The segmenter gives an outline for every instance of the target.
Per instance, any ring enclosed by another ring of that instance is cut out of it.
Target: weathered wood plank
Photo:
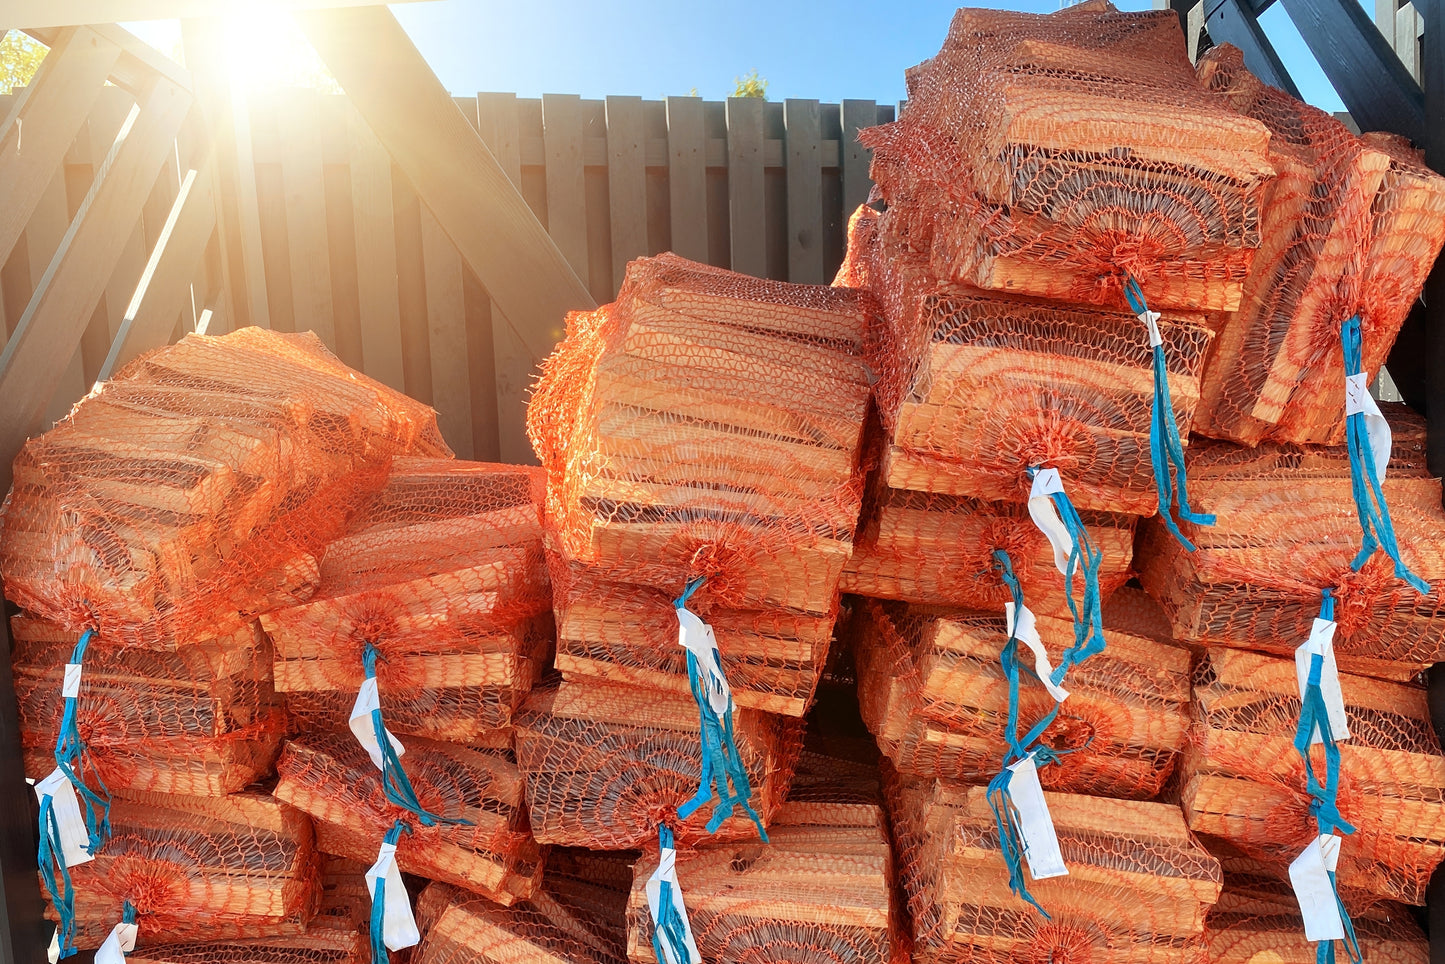
[[[547,202],[547,230],[580,279],[588,279],[588,261],[585,180],[582,148],[583,136],[580,98],[576,95],[544,94],[542,100]]]
[[[319,94],[312,89],[288,91],[284,99],[278,100],[277,130],[281,152],[281,166],[291,278],[291,294],[296,331],[313,330],[330,349],[336,350],[336,334],[331,286],[329,250],[326,231],[325,190],[321,151]]]
[[[699,262],[708,261],[706,185],[706,141],[704,132],[702,99],[694,97],[667,97],[667,152],[672,250],[678,254]]]
[[[641,97],[609,96],[606,100],[607,143],[608,147],[607,168],[609,197],[613,293],[620,289],[628,261],[648,254],[644,118]]]
[[[421,205],[421,235],[426,286],[428,342],[431,360],[432,401],[443,436],[459,458],[471,459],[473,444],[472,403],[468,367],[467,334],[461,258],[430,210]]]
[[[767,276],[764,188],[763,127],[765,102],[757,98],[732,98],[726,102],[730,242],[730,261],[732,270],[758,277]]]
[[[67,199],[66,177],[63,172],[57,172],[42,194],[24,234],[23,240],[28,260],[28,276],[25,280],[25,298],[14,318],[12,333],[23,316],[30,297],[42,282],[47,268],[63,240],[71,220]],[[89,386],[85,379],[82,350],[77,345],[51,395],[43,419],[43,424],[48,425],[64,416],[72,404],[87,393]]]
[[[794,283],[825,284],[824,255],[820,108],[817,100],[790,99],[784,102],[786,164],[788,280]]]
[[[872,154],[858,142],[857,136],[860,129],[873,126],[878,122],[878,112],[876,102],[872,100],[844,99],[841,104],[842,133],[839,150],[839,164],[842,172],[844,224],[856,208],[866,202],[871,186],[869,171]]]
[[[357,281],[364,370],[368,375],[397,390],[405,390],[402,346],[391,159],[357,112],[348,104],[346,113],[350,154],[351,195],[355,241]]]

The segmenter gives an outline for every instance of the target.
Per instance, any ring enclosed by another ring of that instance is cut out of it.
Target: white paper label
[[[1020,834],[1031,877],[1038,880],[1067,875],[1068,870],[1063,861],[1057,837],[1038,776],[1033,753],[1024,759],[1010,766],[1011,775],[1007,790],[1018,814]]]
[[[1369,394],[1367,373],[1361,373],[1345,377],[1346,399],[1345,409],[1346,415],[1363,414],[1377,476],[1381,481],[1385,479],[1392,446],[1392,435],[1390,427],[1373,397]]]
[[[1045,648],[1037,629],[1034,615],[1025,604],[1016,608],[1013,601],[1005,602],[1006,618],[1011,634],[1033,652],[1035,659],[1035,672],[1053,699],[1061,704],[1069,695],[1067,690],[1051,682],[1050,677],[1053,670]]]
[[[394,951],[414,946],[420,942],[420,935],[400,871],[395,859],[396,845],[384,841],[379,848],[377,860],[365,875],[368,892],[375,901],[378,880],[385,880],[382,937],[387,948]]]
[[[1062,575],[1068,576],[1068,561],[1074,547],[1073,540],[1058,514],[1049,495],[1065,491],[1057,468],[1040,468],[1033,477],[1028,504],[1028,509],[1033,522],[1049,541],[1053,550],[1055,565]]]
[[[125,964],[125,954],[134,949],[138,932],[138,924],[117,923],[95,954],[94,959],[95,964]]]
[[[43,800],[48,795],[52,800],[52,809],[59,832],[59,840],[62,858],[67,868],[88,862],[94,859],[87,849],[90,838],[73,785],[60,768],[56,768],[45,778],[33,786],[38,799]]]
[[[1335,890],[1328,875],[1335,870],[1339,857],[1341,837],[1331,834],[1318,836],[1289,866],[1289,876],[1302,914],[1307,940],[1315,942],[1345,939],[1345,930],[1339,911]]]
[[[1159,312],[1148,310],[1136,316],[1145,324],[1148,334],[1150,348],[1161,346],[1163,342],[1157,324],[1161,316]]]
[[[60,957],[60,933],[58,925],[53,932],[47,952],[47,958],[50,964],[58,964]]]
[[[78,698],[80,691],[82,668],[81,664],[67,663],[64,668],[64,673],[62,691],[63,698]]]
[[[1309,678],[1312,656],[1317,654],[1322,657],[1320,687],[1332,736],[1336,742],[1349,739],[1348,722],[1332,642],[1336,627],[1333,621],[1315,618],[1310,638],[1295,650],[1297,676],[1301,699],[1305,696]],[[1323,737],[1317,726],[1312,735],[1311,743],[1323,743]]]
[[[679,625],[679,644],[696,658],[701,676],[701,681],[711,709],[721,718],[731,706],[730,688],[723,670],[719,664],[715,635],[710,625],[685,607],[675,607]]]
[[[661,914],[661,883],[666,880],[671,886],[670,895],[672,904],[682,922],[687,961],[681,961],[676,958],[674,950],[667,941],[660,941],[665,959],[657,964],[701,964],[702,959],[696,944],[684,903],[675,868],[676,852],[673,848],[662,848],[659,864],[644,886],[654,928],[659,925]]]
[[[384,767],[380,745],[377,740],[371,712],[379,708],[379,697],[376,678],[369,678],[364,681],[360,689],[349,719],[349,727],[358,741],[366,750],[375,766],[380,770]],[[404,755],[405,749],[399,740],[387,729],[383,729],[398,759]]]

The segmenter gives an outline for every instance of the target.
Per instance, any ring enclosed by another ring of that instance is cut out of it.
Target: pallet
[[[526,779],[531,831],[540,843],[606,849],[633,849],[655,839],[660,815],[672,815],[697,792],[701,767],[698,710],[694,698],[589,679],[581,682],[564,681],[535,690],[513,723],[518,765]],[[734,712],[735,739],[753,791],[752,804],[766,826],[782,801],[801,740],[801,721],[740,708]],[[707,836],[705,828],[713,809],[706,804],[687,820],[674,823],[679,842],[686,845]],[[752,821],[738,813],[724,821],[716,833],[720,839],[757,839]]]
[[[618,920],[599,916],[595,911],[596,897],[578,890],[603,890],[569,880],[553,888],[550,879],[528,900],[505,908],[443,883],[430,883],[417,900],[417,914],[424,927],[423,940],[414,953],[413,964],[459,964],[477,962],[492,964],[622,964],[626,959]]]
[[[1181,764],[1182,800],[1189,825],[1197,832],[1228,841],[1249,855],[1282,864],[1296,857],[1317,833],[1314,818],[1309,814],[1304,769],[1292,742],[1299,710],[1298,685],[1294,661],[1231,650],[1211,650],[1199,668],[1194,697],[1197,735]],[[1342,842],[1338,881],[1341,889],[1422,905],[1430,875],[1445,855],[1445,759],[1434,732],[1424,688],[1340,674],[1351,730],[1351,740],[1341,743],[1340,811],[1358,830]]]
[[[424,827],[406,811],[389,804],[382,793],[379,772],[350,733],[289,740],[277,765],[276,797],[309,814],[316,822],[320,850],[357,860],[373,861],[382,836],[399,817],[412,824],[413,833],[401,839],[396,858],[402,871],[454,884],[508,905],[531,894],[541,873],[542,855],[527,832],[521,775],[504,753],[478,751],[415,737],[407,739],[402,763],[423,807],[445,817],[468,820],[471,824]]]

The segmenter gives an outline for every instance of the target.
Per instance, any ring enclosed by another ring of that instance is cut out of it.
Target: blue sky
[[[531,0],[520,3],[491,0],[433,0],[390,7],[443,82],[457,96],[484,91],[510,91],[529,98],[555,92],[599,98],[609,94],[634,94],[650,99],[696,91],[710,100],[728,95],[736,77],[754,69],[769,82],[768,99],[799,97],[835,102],[845,97],[895,102],[904,95],[904,70],[938,51],[957,3],[937,0],[895,0],[885,3],[850,0],[784,0],[769,4],[739,0]],[[1275,4],[1260,20],[1308,102],[1330,111],[1344,109],[1280,4]],[[292,27],[239,42],[236,49],[266,49],[271,61],[297,51],[312,56]],[[127,25],[164,52],[175,49],[179,29],[174,21]],[[973,0],[974,4],[1044,13],[1058,9],[1059,0]],[[1149,0],[1115,0],[1122,9],[1147,8]]]

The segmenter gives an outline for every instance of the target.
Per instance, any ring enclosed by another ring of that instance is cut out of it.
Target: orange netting
[[[211,797],[238,791],[270,773],[286,727],[285,713],[272,688],[272,648],[254,620],[230,635],[186,645],[175,652],[121,648],[93,642],[87,651],[78,699],[77,728],[100,780],[111,790],[151,791]],[[75,644],[74,633],[56,624],[24,615],[12,619],[12,665],[27,776],[39,781],[57,765],[54,754],[64,710],[61,684]]]
[[[513,712],[547,663],[552,639],[548,579],[542,548],[543,479],[540,470],[451,460],[396,459],[385,488],[362,510],[346,533],[325,549],[317,592],[302,604],[266,614],[261,620],[276,646],[275,682],[300,730],[344,729],[364,677],[363,654],[368,645],[377,652],[376,674],[387,726],[395,733],[471,744],[509,723]]]
[[[14,484],[0,521],[0,570],[8,597],[39,617],[59,623],[77,635],[88,628],[113,645],[176,646],[230,632],[260,612],[304,598],[314,587],[321,550],[368,495],[383,483],[387,461],[396,454],[451,456],[437,430],[434,411],[343,366],[312,334],[285,335],[253,328],[218,337],[189,335],[179,343],[140,357],[81,402],[54,429],[28,442],[14,463]]]
[[[1445,179],[1429,170],[1407,144],[1381,135],[1355,136],[1337,119],[1264,83],[1245,69],[1240,50],[1224,45],[1206,52],[1199,64],[1200,81],[1271,131],[1270,157],[1278,172],[1261,213],[1261,244],[1248,277],[1238,311],[1228,317],[1211,352],[1195,427],[1205,434],[1253,444],[1263,439],[1337,444],[1344,441],[1344,370],[1340,336],[1341,323],[1357,314],[1363,333],[1363,371],[1375,379],[1445,239]]]
[[[208,941],[152,947],[140,947],[126,955],[127,964],[362,964],[369,960],[369,949],[361,934],[321,930],[300,935],[251,940]]]
[[[416,737],[406,738],[403,765],[422,808],[441,817],[469,823],[423,826],[411,812],[391,804],[383,793],[381,774],[362,746],[349,734],[309,736],[287,742],[277,764],[278,778],[275,796],[309,814],[317,823],[318,846],[324,851],[371,864],[386,831],[401,819],[413,830],[401,837],[395,856],[401,871],[451,883],[507,905],[531,895],[540,877],[543,855],[528,832],[521,774],[505,752],[475,750]]]
[[[930,272],[939,279],[1079,303],[1123,306],[1122,286],[1128,276],[1138,280],[1154,309],[1233,310],[1258,240],[1261,193],[1274,171],[1266,154],[1270,136],[1264,125],[1233,110],[1225,97],[1203,90],[1195,78],[1177,17],[1164,10],[1122,14],[1100,2],[1044,16],[991,10],[959,9],[940,54],[908,71],[908,107],[896,122],[864,131],[860,139],[873,150],[872,176],[891,210],[909,223],[910,244],[929,255]]]
[[[697,705],[692,697],[590,680],[547,685],[533,692],[514,722],[517,762],[526,777],[532,831],[539,842],[613,850],[637,848],[655,840],[660,822],[674,826],[680,847],[710,836],[705,829],[714,809],[706,804],[685,820],[677,820],[677,809],[698,792],[703,756]],[[737,749],[752,790],[750,803],[766,826],[781,803],[801,745],[802,721],[739,708],[733,716]],[[722,839],[757,839],[756,826],[740,811],[724,820],[715,835]]]
[[[1194,691],[1195,727],[1181,765],[1182,799],[1188,822],[1194,831],[1224,840],[1252,857],[1273,863],[1279,876],[1318,834],[1303,764],[1293,744],[1301,710],[1296,662],[1232,650],[1210,651],[1197,670]],[[1341,759],[1337,807],[1356,832],[1342,837],[1337,881],[1342,892],[1385,897],[1415,904],[1422,904],[1431,874],[1445,857],[1445,756],[1432,726],[1425,688],[1340,674],[1351,738],[1339,744]],[[1314,771],[1325,773],[1323,746],[1315,750]]]
[[[901,882],[911,914],[915,964],[966,962],[982,964],[1153,964],[1160,961],[1205,964],[1202,935],[1206,916],[1219,894],[1222,878],[1219,863],[1190,835],[1177,806],[1050,793],[1046,795],[1069,876],[1029,882],[1029,889],[1051,916],[1047,918],[1009,891],[1007,871],[984,787],[900,777],[884,763],[885,785]]]
[[[902,774],[986,783],[1000,772],[1007,749],[1008,681],[1000,665],[1000,652],[1008,638],[1005,616],[911,607],[865,600],[856,614],[850,632],[859,670],[858,705],[879,746]],[[1150,799],[1158,794],[1173,771],[1188,730],[1190,652],[1182,647],[1122,632],[1105,620],[1108,648],[1069,670],[1067,699],[1039,741],[1061,754],[1056,762],[1038,769],[1045,789],[1132,799]],[[1026,732],[1056,706],[1042,685],[1026,681],[1020,692],[1020,731]],[[1050,652],[1060,652],[1075,641],[1071,619],[1037,618],[1039,634]]]
[[[299,935],[316,910],[320,896],[314,835],[308,817],[264,794],[248,793],[208,798],[155,793],[133,793],[111,806],[112,837],[94,860],[68,869],[75,888],[76,944],[83,949],[96,949],[122,917],[123,905],[127,900],[137,909],[138,946]],[[47,906],[47,916],[55,920],[54,908]]]
[[[731,607],[780,606],[824,615],[833,609],[839,575],[848,556],[862,490],[857,457],[871,379],[861,356],[867,317],[865,299],[857,291],[759,280],[666,255],[633,262],[615,303],[569,317],[567,337],[547,361],[528,409],[528,433],[548,474],[548,524],[565,559],[590,566],[597,577],[680,592],[693,577],[708,577],[694,599]]]

